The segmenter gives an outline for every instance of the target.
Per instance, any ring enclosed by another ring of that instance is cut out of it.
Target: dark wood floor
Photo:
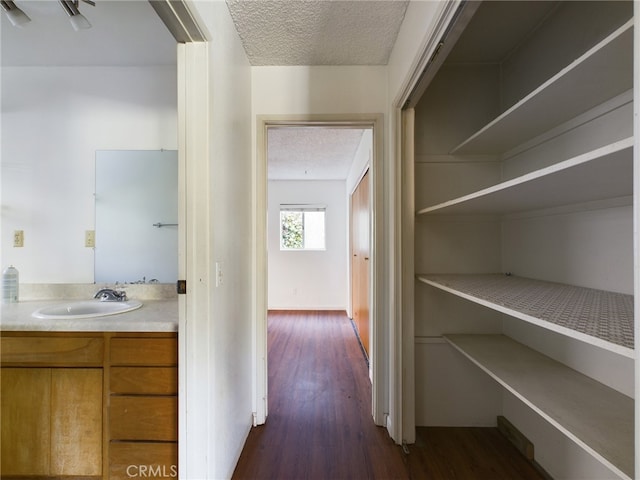
[[[366,363],[350,321],[343,312],[270,312],[268,322],[269,384],[269,414],[266,424],[252,429],[233,476],[234,479],[438,479],[483,480],[541,479],[533,468],[495,429],[420,429],[417,444],[409,446],[409,456],[391,440],[384,428],[375,426],[371,416],[371,386]]]

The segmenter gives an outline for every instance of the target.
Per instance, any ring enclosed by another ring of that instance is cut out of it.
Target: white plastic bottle
[[[2,303],[14,303],[18,302],[19,292],[19,271],[13,266],[11,265],[3,271],[2,278]]]

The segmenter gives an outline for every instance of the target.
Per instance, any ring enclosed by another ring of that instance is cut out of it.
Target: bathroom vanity
[[[123,479],[141,476],[148,478],[177,477],[177,394],[178,388],[177,301],[151,301],[139,310],[114,316],[85,319],[46,321],[31,318],[30,313],[39,302],[28,302],[4,308],[0,336],[1,384],[1,450],[0,477],[7,478],[22,476]]]

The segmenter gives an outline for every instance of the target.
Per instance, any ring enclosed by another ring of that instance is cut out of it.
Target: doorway
[[[337,310],[348,311],[349,278],[348,251],[349,221],[348,192],[356,177],[354,170],[359,173],[362,163],[368,161],[368,153],[371,149],[371,129],[344,127],[287,126],[269,128],[267,134],[268,187],[267,192],[268,310]]]
[[[376,425],[385,425],[384,411],[383,374],[386,364],[385,349],[381,347],[385,335],[377,335],[378,329],[376,311],[380,310],[381,296],[376,295],[378,271],[382,266],[381,252],[376,251],[376,241],[382,234],[380,227],[382,222],[376,223],[377,216],[381,216],[382,188],[376,183],[382,181],[375,173],[382,170],[378,164],[381,148],[382,115],[348,117],[341,115],[337,116],[270,117],[262,116],[258,118],[257,134],[256,197],[256,277],[256,316],[257,320],[256,337],[256,424],[264,423],[268,414],[267,355],[267,310],[278,305],[269,305],[269,255],[271,249],[280,249],[281,238],[268,235],[268,210],[269,198],[268,177],[269,129],[319,127],[327,129],[355,129],[368,130],[371,135],[371,146],[366,165],[362,165],[358,173],[351,173],[352,189],[365,171],[369,171],[371,204],[371,231],[369,265],[371,280],[369,288],[370,327],[370,376],[372,383],[372,415]],[[350,276],[351,265],[348,235],[344,234],[342,239],[345,250],[343,261],[347,271],[343,293],[347,310],[352,315]],[[344,184],[342,199],[346,214],[342,225],[346,231],[350,231],[349,208],[349,193],[353,192]],[[295,201],[278,203],[291,203],[301,211],[306,207],[323,209],[329,204],[321,200],[305,200],[299,204]],[[277,235],[281,234],[281,226]]]

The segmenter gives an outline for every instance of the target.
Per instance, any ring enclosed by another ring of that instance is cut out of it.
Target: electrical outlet
[[[95,247],[95,230],[86,230],[85,233],[85,247]]]
[[[15,230],[14,233],[14,237],[13,246],[16,247],[24,247],[24,231],[22,230]]]

